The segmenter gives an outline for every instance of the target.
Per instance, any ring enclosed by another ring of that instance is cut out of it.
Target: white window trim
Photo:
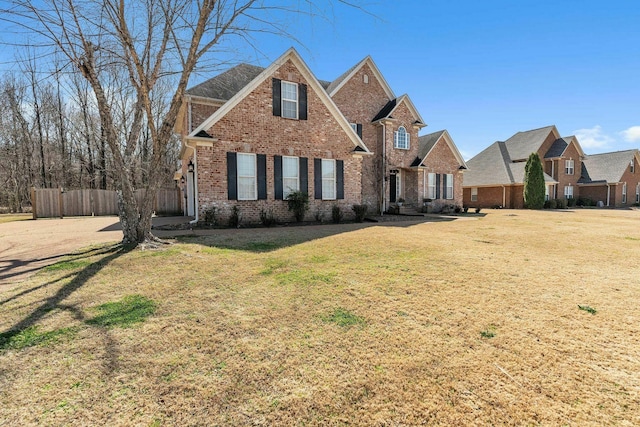
[[[427,184],[427,198],[434,200],[436,199],[437,190],[436,187],[436,174],[434,173],[428,173]]]
[[[322,183],[322,200],[337,200],[337,167],[335,159],[321,159],[322,171],[321,177]],[[333,187],[333,197],[327,197],[324,190],[324,185],[325,181],[332,181]],[[325,178],[324,175],[325,168],[324,165],[329,162],[333,163],[333,178]]]
[[[627,183],[625,182],[622,187],[622,203],[625,204],[627,203]]]
[[[575,168],[575,164],[573,159],[568,159],[570,160],[565,160],[565,174],[568,175],[574,175]]]
[[[295,83],[283,80],[281,83],[281,117],[291,119],[299,119],[299,114],[298,112],[299,108],[298,104],[299,102],[299,93],[298,85]],[[285,102],[295,102],[295,117],[289,117],[285,115]],[[296,98],[294,99],[285,98],[285,91],[284,89],[285,85],[291,85],[295,87],[296,94]]]
[[[564,193],[565,199],[573,198],[573,186],[571,185],[569,185],[564,187]]]
[[[636,203],[640,203],[640,183],[638,183],[636,187]]]
[[[545,185],[545,201],[548,201],[550,198],[550,189],[548,185]]]
[[[478,192],[478,188],[476,187],[472,187],[471,190],[471,201],[477,201]]]
[[[396,149],[400,149],[409,150],[410,148],[410,134],[409,134],[404,126],[400,126],[397,131],[394,131],[394,148]],[[405,145],[407,146],[402,147],[400,146],[399,141],[400,130],[401,130],[405,131],[403,133],[405,137]]]
[[[237,200],[257,200],[257,158],[256,154],[252,153],[237,153],[236,156],[237,183]],[[250,156],[253,158],[254,170],[254,175],[252,176],[247,175],[247,176],[240,175],[239,160],[240,156]],[[241,178],[253,178],[254,182],[254,192],[253,196],[249,198],[241,197],[241,193],[240,186]]]
[[[454,198],[454,185],[453,181],[454,179],[454,175],[452,174],[446,174],[447,180],[447,185],[445,189],[445,199],[449,200],[453,200]]]
[[[289,194],[296,191],[299,191],[300,187],[300,172],[299,157],[291,156],[283,156],[282,159],[283,164],[282,167],[282,181],[283,199],[286,199]],[[285,169],[284,165],[285,163],[285,159],[295,159],[296,167],[296,176],[285,176]],[[288,190],[289,186],[285,185],[285,179],[292,179],[295,178],[296,182],[295,188]]]
[[[635,163],[633,159],[632,159],[630,163],[630,173],[635,173]]]

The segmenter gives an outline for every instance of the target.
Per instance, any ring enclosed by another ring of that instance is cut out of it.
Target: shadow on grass
[[[5,331],[0,333],[0,349],[10,348],[15,341],[25,335],[35,335],[37,324],[46,314],[55,309],[70,311],[78,321],[85,322],[86,320],[81,310],[72,305],[65,304],[64,301],[72,294],[83,286],[107,265],[117,258],[129,252],[132,248],[119,245],[113,245],[105,248],[85,252],[86,256],[104,255],[102,258],[83,267],[80,271],[68,274],[63,277],[25,291],[2,301],[2,305],[34,291],[58,282],[63,279],[73,277],[69,282],[61,287],[57,292],[43,300],[39,305],[23,318]],[[113,341],[108,335],[108,331],[101,331],[105,334],[106,350],[106,369],[111,372],[117,365],[117,350]]]
[[[258,253],[275,251],[279,249],[304,243],[319,239],[374,227],[390,227],[402,229],[425,223],[455,221],[457,217],[434,216],[425,218],[376,222],[333,224],[322,224],[291,226],[279,226],[268,228],[217,229],[213,230],[194,230],[194,234],[186,236],[177,236],[178,240],[185,243],[193,243],[220,249],[239,250]]]

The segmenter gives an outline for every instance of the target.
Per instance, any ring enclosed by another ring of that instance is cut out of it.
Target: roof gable
[[[509,153],[510,158],[514,161],[527,159],[531,153],[537,152],[548,137],[550,133],[554,134],[556,139],[561,138],[554,124],[546,127],[522,132],[518,132],[504,142],[505,146]]]
[[[371,57],[372,56],[367,56],[329,84],[326,90],[330,97],[333,97],[366,63],[372,71],[374,75],[382,87],[389,99],[394,99],[395,96],[391,88]]]
[[[242,63],[214,77],[186,90],[187,95],[225,101],[230,99],[264,70],[263,67]]]
[[[416,120],[413,124],[420,126],[426,126],[426,124],[417,110],[415,106],[407,94],[405,94],[397,98],[393,99],[386,104],[380,111],[372,120],[374,122],[387,118],[392,118],[393,113],[400,105],[404,103],[407,107]]]
[[[450,150],[458,162],[461,169],[468,169],[467,165],[459,151],[454,143],[447,130],[443,130],[429,134],[419,137],[419,151],[418,156],[420,160],[420,164],[423,164],[428,156],[439,141],[444,141],[448,146]]]
[[[290,48],[281,56],[277,59],[268,67],[264,69],[201,124],[190,133],[188,137],[192,138],[198,135],[202,131],[208,130],[252,92],[262,83],[275,73],[275,71],[288,61],[291,61],[305,79],[311,88],[336,119],[338,123],[354,144],[356,151],[363,153],[371,153],[362,141],[319,82],[294,48]]]

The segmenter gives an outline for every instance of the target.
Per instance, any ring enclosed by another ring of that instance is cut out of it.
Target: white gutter
[[[193,151],[193,158],[194,170],[193,174],[194,186],[194,204],[195,216],[194,220],[193,220],[188,223],[192,224],[196,224],[199,220],[199,202],[198,194],[197,163],[197,152],[196,147],[190,146],[185,139],[185,146]]]

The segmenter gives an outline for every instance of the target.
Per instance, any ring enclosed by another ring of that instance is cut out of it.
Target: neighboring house
[[[466,163],[446,130],[436,132],[419,137],[419,151],[418,156],[414,161],[411,166],[422,171],[422,192],[421,196],[424,201],[431,200],[432,207],[437,211],[445,205],[463,206],[463,173],[468,169]]]
[[[494,143],[467,162],[470,170],[464,175],[463,190],[463,200],[466,207],[489,207],[524,208],[523,194],[525,165],[530,153],[537,153],[540,157],[544,172],[546,199],[563,198],[578,198],[577,184],[581,176],[582,160],[586,157],[575,136],[561,137],[555,126],[548,126],[543,128],[517,133],[504,142],[500,141]]]
[[[636,149],[612,152],[586,156],[583,161],[581,178],[578,183],[580,197],[588,198],[595,202],[601,202],[606,206],[629,206],[636,203],[640,203],[640,160],[640,152]]]
[[[300,190],[311,195],[310,217],[318,213],[328,218],[334,205],[339,205],[348,216],[354,204],[367,204],[372,212],[385,211],[402,197],[409,206],[422,207],[430,172],[441,176],[437,193],[442,199],[458,205],[456,187],[461,181],[459,170],[467,167],[447,132],[442,132],[430,149],[424,149],[418,137],[418,131],[426,125],[408,96],[396,97],[371,58],[367,57],[332,82],[318,81],[293,47],[267,68],[241,64],[187,91],[176,131],[181,135],[183,146],[181,156],[184,165],[175,178],[185,177],[186,210],[188,215],[200,217],[205,211],[214,207],[219,218],[228,217],[236,205],[246,221],[257,222],[261,211],[271,211],[279,221],[292,218],[284,200],[291,191]],[[446,199],[449,187],[453,187],[453,199]]]

